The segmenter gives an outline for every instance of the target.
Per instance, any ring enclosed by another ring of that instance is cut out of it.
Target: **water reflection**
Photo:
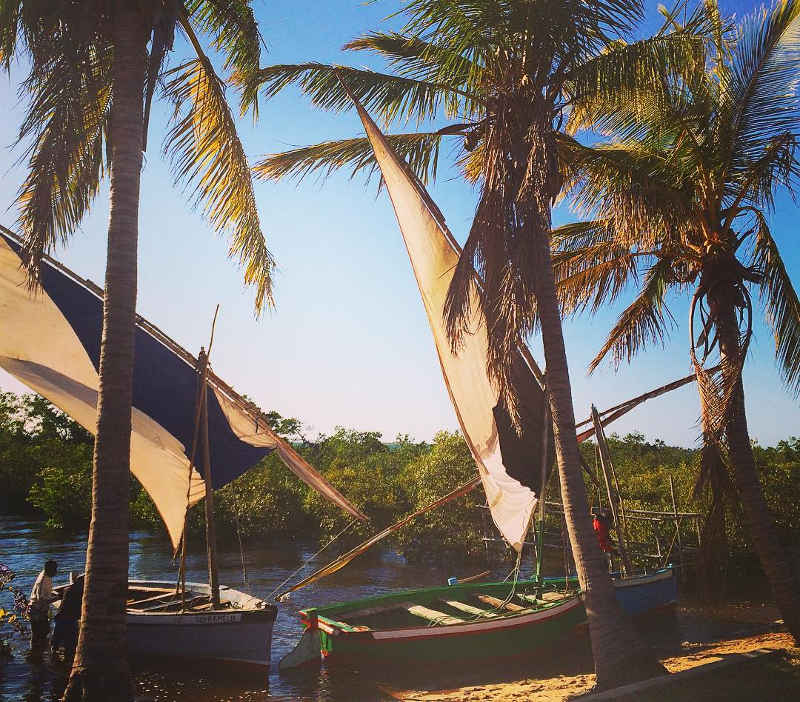
[[[349,701],[386,699],[374,682],[354,671],[313,668],[287,675],[277,675],[276,662],[293,647],[302,631],[295,612],[308,606],[369,596],[400,588],[442,585],[452,573],[440,567],[410,565],[394,553],[364,555],[345,569],[323,581],[293,594],[291,599],[280,607],[273,634],[272,667],[267,677],[242,679],[239,675],[232,677],[220,672],[167,667],[135,669],[138,696],[154,702],[184,700],[196,702],[281,700]],[[67,536],[44,528],[40,523],[0,516],[0,559],[17,573],[15,585],[28,593],[45,560],[53,557],[59,564],[58,582],[65,580],[70,570],[82,571],[85,558],[86,535]],[[287,540],[279,543],[253,543],[247,545],[248,583],[242,586],[240,554],[236,545],[219,545],[220,582],[265,598],[316,549],[316,544]],[[26,640],[14,639],[15,654],[11,659],[0,663],[0,699],[45,702],[58,699],[69,672],[61,661],[51,661],[48,652],[36,659],[28,654]],[[169,580],[176,577],[177,567],[172,561],[170,545],[165,536],[138,532],[131,534],[130,548],[130,577]],[[205,548],[198,538],[189,542],[187,561],[187,580],[205,581],[206,577]]]

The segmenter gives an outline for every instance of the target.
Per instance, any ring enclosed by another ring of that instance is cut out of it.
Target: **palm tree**
[[[649,83],[695,55],[698,46],[689,29],[630,44],[621,41],[643,14],[638,0],[540,2],[532,0],[408,0],[403,7],[408,20],[401,33],[371,33],[349,42],[344,49],[373,51],[387,60],[395,74],[315,63],[271,66],[244,80],[244,106],[257,108],[258,93],[271,97],[290,84],[298,84],[317,106],[338,111],[351,108],[348,89],[364,106],[381,114],[386,120],[411,119],[420,123],[446,116],[455,122],[435,131],[389,135],[389,142],[424,182],[436,175],[440,146],[447,137],[457,138],[458,161],[467,180],[480,184],[480,203],[450,290],[446,321],[454,349],[468,330],[468,300],[474,266],[486,281],[481,304],[489,335],[489,369],[509,414],[516,419],[516,400],[508,361],[519,341],[541,326],[562,493],[577,570],[585,593],[599,686],[604,687],[663,671],[619,612],[608,573],[587,518],[588,506],[580,468],[569,377],[549,247],[550,207],[562,184],[560,150],[572,141],[561,133],[564,115],[586,103],[610,103],[615,95],[628,96],[642,83]],[[260,177],[273,178],[331,172],[345,166],[371,175],[376,167],[367,139],[357,138],[306,147],[271,156],[255,167]]]
[[[65,700],[126,700],[132,697],[125,642],[125,613],[128,567],[128,496],[134,325],[137,284],[137,253],[140,174],[150,105],[157,81],[163,81],[163,94],[174,103],[173,126],[165,141],[165,151],[171,156],[177,181],[189,184],[215,230],[232,229],[230,253],[244,268],[245,281],[255,287],[257,309],[271,301],[272,258],[266,247],[255,206],[249,168],[225,96],[224,86],[200,46],[194,31],[204,32],[225,58],[225,66],[244,74],[259,67],[260,37],[248,2],[233,0],[152,0],[148,2],[4,0],[0,2],[0,61],[8,69],[19,49],[31,62],[22,92],[31,96],[19,140],[30,140],[28,175],[19,192],[19,224],[25,239],[26,264],[32,286],[37,283],[42,255],[58,242],[66,243],[96,196],[102,177],[109,171],[111,200],[99,381],[98,421],[93,466],[93,502],[86,563],[87,574],[78,647]],[[178,28],[186,34],[197,55],[166,72],[165,63]]]
[[[616,299],[633,284],[638,294],[622,314],[590,366],[594,369],[609,353],[617,364],[650,343],[663,341],[669,330],[671,293],[693,291],[690,316],[691,357],[698,376],[704,444],[701,478],[710,482],[716,498],[711,521],[719,528],[719,499],[729,478],[725,465],[728,461],[755,547],[789,631],[800,642],[800,587],[762,493],[748,431],[741,374],[751,333],[751,289],[757,289],[775,339],[776,355],[787,384],[796,391],[800,385],[800,303],[768,224],[778,190],[796,196],[800,164],[796,152],[800,129],[797,75],[800,70],[800,1],[786,0],[745,20],[737,27],[722,18],[714,1],[706,3],[713,21],[705,55],[682,81],[664,78],[657,94],[639,102],[636,110],[620,111],[601,120],[602,127],[618,135],[618,140],[592,149],[573,144],[570,187],[580,211],[592,213],[595,220],[567,226],[554,234],[553,248],[562,309],[567,313],[597,308]],[[718,356],[722,366],[718,377],[706,368]],[[597,121],[600,113],[576,116],[576,128],[581,120]]]

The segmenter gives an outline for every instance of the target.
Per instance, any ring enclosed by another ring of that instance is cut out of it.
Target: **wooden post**
[[[632,571],[632,566],[628,555],[625,541],[624,524],[619,521],[618,498],[614,493],[609,476],[611,461],[601,421],[596,408],[593,404],[591,410],[600,457],[600,463],[605,483],[611,511],[617,530],[617,540],[624,573],[629,575]]]
[[[694,517],[696,533],[697,537],[698,551],[702,548],[702,541],[700,521],[700,516]]]
[[[201,430],[202,434],[202,455],[203,473],[205,485],[205,515],[206,537],[209,583],[211,594],[212,608],[216,609],[220,607],[220,599],[218,573],[216,554],[216,545],[214,511],[214,497],[212,480],[208,426],[208,415],[207,386],[203,387]]]
[[[618,515],[620,520],[617,530],[619,536],[621,531],[625,541],[625,545],[627,548],[627,517],[624,504],[622,497],[613,461],[611,460],[606,443],[606,450],[608,457],[608,466],[610,470],[614,485],[615,494],[617,502]],[[626,565],[630,573],[631,567],[629,560]],[[606,442],[605,434],[603,429],[603,441]]]
[[[681,536],[680,531],[680,519],[678,516],[678,511],[674,488],[674,481],[672,475],[670,475],[669,479],[671,498],[673,508],[673,512],[675,516],[675,524],[679,557],[681,566],[680,580],[685,580],[684,569],[684,561]]]

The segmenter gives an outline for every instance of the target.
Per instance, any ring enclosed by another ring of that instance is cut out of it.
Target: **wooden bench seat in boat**
[[[566,598],[568,596],[563,593],[555,592],[544,592],[540,598],[532,595],[517,593],[517,597],[526,602],[529,602],[533,604],[545,604],[560,601]]]
[[[465,620],[447,614],[415,603],[406,601],[407,602],[396,602],[372,607],[364,608],[350,612],[341,614],[338,620],[348,622],[371,616],[404,610],[413,616],[422,618],[434,623],[445,624],[465,623]]]
[[[497,614],[456,600],[439,600],[450,607],[471,615],[489,618],[495,617]]]
[[[159,602],[146,607],[127,607],[130,611],[138,613],[177,610],[182,608],[182,602],[179,594],[174,600],[163,602]],[[184,608],[188,609],[209,601],[208,595],[199,595],[186,600]]]
[[[385,604],[373,607],[364,608],[343,613],[339,617],[340,621],[350,622],[352,620],[389,612],[394,610],[403,609],[414,605],[414,602],[394,602],[396,603]]]
[[[130,609],[130,607],[139,608],[143,605],[153,603],[174,597],[176,594],[174,590],[166,592],[141,599],[132,598],[128,600],[127,604]]]
[[[175,591],[174,587],[169,588],[157,587],[138,586],[134,587],[129,587],[128,594],[128,600],[137,600],[154,595],[163,594],[167,594]]]
[[[484,603],[489,604],[496,608],[503,606],[502,607],[509,611],[517,612],[525,610],[527,608],[510,602],[504,604],[504,601],[495,597],[488,595],[480,594],[476,597]]]
[[[554,602],[562,600],[568,596],[564,593],[558,592],[544,592],[541,599],[546,602]]]
[[[434,623],[446,625],[453,624],[465,623],[464,619],[448,615],[442,612],[425,607],[421,605],[412,605],[405,608],[409,613]]]

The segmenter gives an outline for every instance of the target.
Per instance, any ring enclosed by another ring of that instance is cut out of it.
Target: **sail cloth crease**
[[[499,404],[499,396],[487,372],[487,330],[479,308],[478,291],[474,285],[470,293],[471,334],[466,335],[457,354],[452,353],[443,318],[446,296],[459,256],[440,214],[427,193],[389,146],[381,132],[357,100],[353,99],[372,147],[395,212],[427,314],[445,383],[462,431],[477,466],[494,522],[503,536],[514,549],[520,551],[542,487],[541,446],[544,417],[544,394],[521,354],[517,353],[512,360],[512,373],[520,401],[523,431],[517,435],[506,412]]]
[[[29,388],[42,395],[93,434],[96,428],[96,411],[99,383],[98,373],[103,300],[88,286],[54,262],[44,262],[40,289],[30,292],[21,265],[19,241],[4,229],[0,231],[0,366]],[[152,498],[164,522],[175,548],[180,540],[188,497],[189,507],[205,495],[205,482],[195,469],[188,475],[198,377],[192,356],[178,347],[174,351],[159,339],[145,320],[138,320],[136,328],[131,447],[131,470]],[[226,485],[274,450],[295,474],[351,515],[362,520],[364,516],[282,439],[273,433],[265,421],[246,411],[212,379],[208,404],[211,463],[214,489]]]

